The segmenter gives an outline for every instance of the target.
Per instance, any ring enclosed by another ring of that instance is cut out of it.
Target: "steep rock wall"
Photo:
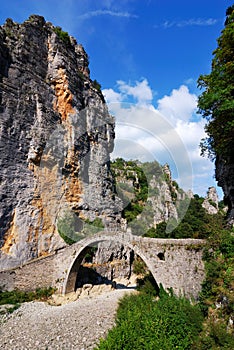
[[[78,230],[82,230],[83,220],[93,221],[96,217],[100,217],[105,225],[111,228],[116,227],[116,222],[120,220],[120,202],[113,192],[113,182],[109,167],[109,154],[112,150],[114,137],[114,119],[109,114],[102,93],[90,79],[87,55],[81,45],[74,39],[39,16],[32,16],[24,23],[18,24],[9,19],[0,28],[0,179],[0,269],[12,267],[39,256],[46,255],[65,244],[57,232],[57,221],[64,211],[76,213]]]
[[[230,225],[234,225],[234,159],[229,159],[229,161],[224,160],[221,156],[217,156],[215,164],[216,167],[215,172],[216,180],[218,181],[218,185],[223,188],[224,196],[224,202],[228,207],[228,221]]]

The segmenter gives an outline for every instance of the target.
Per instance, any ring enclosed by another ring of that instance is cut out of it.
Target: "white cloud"
[[[197,106],[197,96],[193,94],[190,94],[188,87],[183,85],[178,89],[173,89],[173,90],[170,96],[165,96],[161,99],[157,101],[158,103],[158,110],[165,116],[174,124],[179,120],[188,121],[190,118],[192,113],[196,110]]]
[[[118,87],[120,91],[123,95],[130,96],[131,96],[135,99],[136,99],[139,104],[147,104],[151,102],[153,97],[153,94],[151,89],[149,86],[148,81],[145,79],[139,82],[138,80],[134,86],[130,85],[125,82],[121,80],[117,81]]]
[[[109,88],[111,89],[106,89],[102,90],[103,96],[104,94],[105,99],[107,102],[108,103],[116,103],[121,102],[122,98],[123,98],[121,94],[122,93],[115,92],[113,89]]]
[[[117,81],[117,91],[110,89],[103,90],[109,104],[110,112],[114,114],[116,118],[116,133],[115,148],[112,157],[122,157],[128,159],[138,159],[142,161],[151,161],[155,159],[162,164],[169,163],[174,177],[179,183],[182,188],[187,189],[191,188],[194,192],[204,196],[209,186],[215,186],[216,184],[213,178],[214,170],[214,165],[208,160],[201,157],[199,148],[200,140],[205,136],[204,127],[205,122],[199,115],[194,122],[194,113],[197,108],[197,96],[189,92],[188,86],[183,85],[178,88],[173,90],[169,96],[165,96],[159,100],[157,106],[152,105],[153,92],[146,79],[131,85],[123,81]],[[127,102],[136,100],[136,104]]]
[[[138,18],[138,16],[134,14],[132,14],[128,12],[122,12],[107,10],[98,10],[94,11],[90,11],[83,14],[77,17],[84,20],[99,16],[110,16],[114,17],[131,18]]]
[[[173,27],[178,27],[195,26],[210,26],[215,25],[218,21],[217,19],[211,18],[206,19],[204,18],[191,18],[191,19],[179,21],[166,21],[163,23],[163,27],[167,29]]]

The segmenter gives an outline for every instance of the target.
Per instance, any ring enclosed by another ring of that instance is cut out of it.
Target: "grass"
[[[182,350],[191,349],[193,343],[202,329],[203,316],[198,307],[191,305],[188,299],[176,297],[172,292],[168,293],[161,288],[157,299],[150,293],[140,293],[136,295],[125,296],[120,302],[116,318],[116,326],[109,331],[106,340],[102,339],[96,350],[143,350],[178,349]]]
[[[1,311],[1,313],[6,313],[4,312],[10,313],[17,309],[20,305],[21,303],[25,302],[29,302],[35,300],[45,301],[54,293],[55,289],[51,287],[42,289],[39,288],[34,291],[30,291],[28,292],[17,290],[18,289],[11,291],[1,291],[0,289],[0,305],[12,305],[12,307],[8,307],[7,306],[6,311]]]

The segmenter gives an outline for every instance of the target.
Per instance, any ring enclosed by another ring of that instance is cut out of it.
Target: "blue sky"
[[[135,107],[141,108],[141,118],[145,120],[153,113],[160,119],[165,119],[180,137],[185,147],[185,158],[188,154],[191,165],[191,170],[188,175],[194,192],[204,196],[209,186],[216,185],[214,178],[214,166],[210,161],[203,159],[199,156],[199,146],[200,138],[204,136],[204,122],[196,112],[196,100],[200,92],[196,87],[196,82],[200,74],[209,74],[211,65],[212,53],[217,45],[216,41],[224,27],[225,14],[227,7],[232,5],[234,1],[220,0],[119,0],[62,0],[58,1],[50,0],[12,0],[6,1],[0,0],[0,23],[3,24],[8,16],[17,22],[23,22],[32,14],[40,14],[55,25],[59,25],[83,45],[90,58],[91,78],[99,80],[112,112],[116,114],[116,148],[113,156],[120,156],[134,159],[137,155],[143,160],[157,158],[162,164],[167,162],[172,166],[173,175],[183,185],[181,177],[184,170],[177,164],[173,142],[167,148],[168,152],[160,151],[158,141],[162,141],[161,133],[152,135],[153,127],[148,123],[146,128],[136,121],[134,127],[130,130],[130,124],[134,124],[134,116],[130,113],[136,113]],[[126,123],[128,127],[121,120],[124,114]],[[153,137],[157,141],[154,146]],[[218,193],[222,195],[220,188]]]

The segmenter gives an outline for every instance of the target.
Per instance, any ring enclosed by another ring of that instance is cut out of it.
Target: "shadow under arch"
[[[143,254],[137,246],[132,244],[131,242],[127,242],[126,240],[122,239],[116,235],[112,236],[101,237],[98,234],[98,237],[93,236],[93,239],[89,239],[77,252],[68,270],[63,286],[62,294],[64,295],[75,291],[78,273],[83,259],[89,250],[91,246],[95,245],[101,242],[108,241],[112,241],[117,242],[124,245],[133,250],[134,254],[139,256],[144,262],[151,273],[154,279],[157,286],[158,286],[157,280],[157,276],[155,276],[155,272],[153,267],[151,263],[147,257]],[[78,242],[82,244],[82,241]],[[86,239],[83,240],[86,241]]]

